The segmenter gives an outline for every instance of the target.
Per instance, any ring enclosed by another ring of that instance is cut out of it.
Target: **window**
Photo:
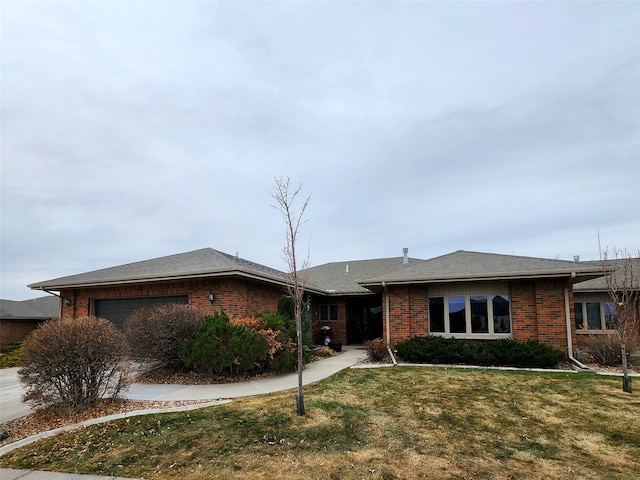
[[[594,333],[602,333],[608,330],[615,329],[615,324],[617,320],[615,306],[614,302],[608,301],[587,301],[583,302],[574,302],[574,314],[576,329],[579,333],[588,331]],[[587,328],[585,331],[585,319]]]
[[[437,333],[445,333],[444,308],[444,298],[442,297],[429,298],[429,314],[430,332]]]
[[[455,295],[429,298],[429,331],[433,334],[441,334],[453,336],[463,336],[468,338],[505,337],[509,337],[511,332],[509,295],[500,295],[482,294],[480,295]]]
[[[319,306],[320,312],[320,321],[338,321],[338,309],[336,304],[323,304]]]

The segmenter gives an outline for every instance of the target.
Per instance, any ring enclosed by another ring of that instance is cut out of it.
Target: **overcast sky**
[[[1,298],[19,300],[41,296],[25,287],[30,283],[156,257],[210,247],[282,270],[283,225],[271,197],[275,177],[288,176],[311,197],[299,248],[310,246],[311,265],[335,261],[401,256],[405,246],[412,257],[429,258],[459,249],[561,259],[598,259],[598,231],[604,247],[640,248],[640,2],[589,2],[326,2],[52,1],[2,1],[1,104]]]

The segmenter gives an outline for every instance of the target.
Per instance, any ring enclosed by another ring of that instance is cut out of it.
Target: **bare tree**
[[[294,302],[294,313],[297,335],[297,351],[298,391],[296,402],[298,415],[305,415],[304,401],[302,383],[302,373],[304,365],[303,346],[302,318],[304,306],[304,295],[308,278],[308,252],[304,261],[299,266],[298,262],[297,243],[300,226],[305,223],[304,214],[310,199],[309,195],[303,200],[299,198],[302,188],[302,183],[294,191],[291,187],[290,178],[275,178],[275,186],[272,196],[276,203],[272,206],[281,213],[285,226],[286,243],[282,248],[283,260],[287,263],[288,271],[286,278],[287,292]],[[302,202],[297,211],[296,205]]]
[[[631,378],[628,373],[627,354],[627,345],[633,336],[640,334],[639,329],[638,311],[640,298],[640,251],[636,252],[635,256],[626,250],[613,249],[612,254],[608,253],[607,249],[601,251],[601,262],[606,274],[605,278],[609,295],[615,303],[616,311],[615,317],[611,318],[607,328],[613,328],[619,336],[623,371],[623,391],[632,393],[632,385]]]

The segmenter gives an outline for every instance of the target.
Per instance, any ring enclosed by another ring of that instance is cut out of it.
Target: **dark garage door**
[[[140,298],[118,299],[110,299],[94,300],[94,316],[108,319],[115,324],[118,328],[122,328],[129,315],[134,311],[140,308],[158,304],[170,303],[177,304],[188,304],[188,295],[180,295],[176,296],[148,297]]]

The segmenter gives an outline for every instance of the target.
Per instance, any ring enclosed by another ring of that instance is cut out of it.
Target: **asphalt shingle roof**
[[[286,274],[278,270],[209,248],[112,267],[31,284],[28,288],[47,290],[56,290],[63,288],[144,282],[151,281],[235,274],[250,277],[256,277],[276,283],[284,283]]]
[[[331,294],[371,294],[371,291],[361,286],[358,282],[371,277],[395,270],[405,268],[423,260],[412,258],[409,259],[409,264],[403,265],[403,257],[394,257],[391,258],[364,260],[333,262],[314,267],[308,268],[308,284]]]
[[[47,296],[24,301],[0,300],[0,318],[5,319],[38,319],[46,320],[52,318],[58,317],[59,313],[60,303],[59,298],[54,296]]]
[[[455,252],[411,265],[406,268],[396,270],[363,280],[360,285],[371,286],[380,285],[383,281],[388,284],[399,283],[413,283],[445,281],[482,280],[516,278],[527,278],[561,276],[568,275],[574,272],[579,276],[592,278],[602,274],[601,267],[570,261],[475,252],[460,250]]]
[[[597,278],[578,283],[573,286],[573,290],[576,292],[606,292],[608,289],[606,279],[603,275],[602,277]],[[622,265],[625,260],[621,259],[615,259],[611,260],[607,260],[606,264],[616,269],[616,278],[617,276],[621,286],[623,282],[623,270],[621,269]],[[631,259],[634,263],[633,268],[636,275],[640,275],[640,257]],[[602,262],[598,261],[594,261],[584,263],[597,266],[602,266]]]

